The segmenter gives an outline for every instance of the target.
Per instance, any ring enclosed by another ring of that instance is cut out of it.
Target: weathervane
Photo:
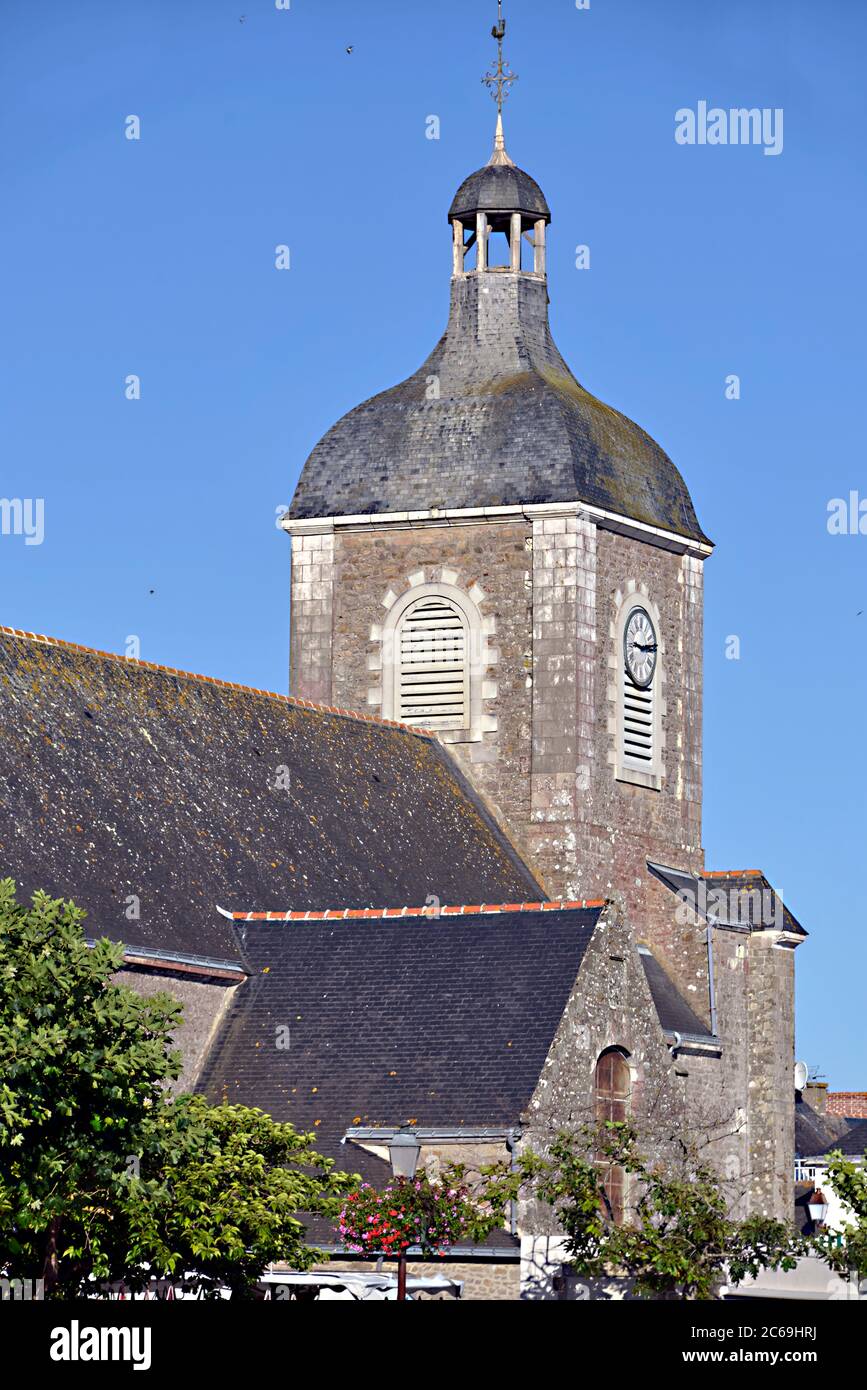
[[[508,96],[510,87],[518,78],[503,61],[503,40],[506,30],[506,23],[503,17],[502,8],[502,0],[498,0],[498,23],[492,27],[491,34],[498,42],[498,52],[496,68],[488,72],[481,81],[491,90],[491,95],[497,104],[498,114],[501,118],[504,99]]]

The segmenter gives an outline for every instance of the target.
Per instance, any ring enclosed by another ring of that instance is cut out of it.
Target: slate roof
[[[446,331],[423,365],[406,380],[353,408],[324,435],[305,464],[287,517],[301,519],[580,501],[701,543],[707,543],[682,476],[661,447],[634,422],[596,398],[576,380],[554,343],[549,325],[547,282],[527,274],[493,271],[483,275],[469,274],[452,279],[450,315]],[[472,178],[501,176],[489,167]]]
[[[728,900],[728,909],[720,912],[717,917],[721,924],[748,925],[754,929],[779,924],[780,929],[804,937],[808,934],[763,873],[759,870],[706,872],[703,876],[709,896],[718,887],[724,890]]]
[[[824,1121],[824,1117],[815,1110],[803,1097],[800,1093],[796,1093],[795,1104],[795,1154],[797,1158],[815,1157],[841,1141],[833,1141],[833,1130]]]
[[[660,1024],[664,1031],[704,1038],[712,1037],[709,1028],[683,997],[660,963],[646,947],[639,947],[639,954]]]
[[[84,930],[142,947],[234,962],[238,955],[233,929],[214,909],[363,907],[397,907],[438,895],[442,902],[535,900],[544,895],[444,749],[431,736],[361,716],[340,714],[270,694],[0,628],[0,876],[13,876],[27,895],[37,887],[74,900],[88,911]],[[124,916],[129,894],[140,898],[140,920]]]
[[[829,1153],[835,1150],[840,1150],[845,1156],[862,1158],[867,1151],[867,1120],[862,1120],[854,1126],[839,1138],[832,1141],[820,1152]]]
[[[340,1156],[339,1141],[349,1127],[387,1127],[410,1123],[423,1128],[508,1126],[517,1123],[534,1090],[602,908],[486,913],[449,917],[254,924],[242,927],[243,948],[256,973],[238,987],[199,1084],[212,1099],[258,1106],[304,1130],[315,1130],[322,1151]],[[289,1050],[275,1048],[276,1030],[285,1025],[292,1031]]]
[[[758,870],[708,871],[701,875],[648,862],[648,870],[675,894],[687,894],[701,916],[706,917],[708,911],[720,925],[748,927],[755,930],[778,926],[780,930],[804,937],[808,934],[763,873]]]
[[[519,212],[535,218],[550,221],[550,209],[539,185],[531,176],[513,164],[495,164],[489,163],[465,178],[456,193],[448,213],[449,221],[482,211],[490,213],[504,213]]]

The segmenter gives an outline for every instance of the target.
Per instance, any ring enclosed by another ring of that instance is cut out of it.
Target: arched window
[[[394,699],[395,718],[403,722],[439,729],[464,729],[470,724],[470,656],[469,627],[466,616],[457,603],[442,595],[427,595],[411,603],[402,614],[397,626],[394,671],[395,688]]]
[[[594,1080],[594,1112],[597,1125],[602,1125],[606,1121],[625,1121],[629,1115],[631,1092],[631,1073],[625,1054],[619,1048],[609,1048],[601,1054],[596,1064]],[[610,1163],[607,1157],[598,1152],[597,1161],[601,1169],[603,1185],[613,1222],[623,1224],[626,1206],[627,1174],[622,1166]]]

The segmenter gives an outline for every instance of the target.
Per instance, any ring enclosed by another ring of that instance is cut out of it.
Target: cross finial
[[[497,41],[498,49],[496,66],[483,77],[482,81],[490,90],[492,98],[496,101],[498,112],[494,148],[490,163],[512,164],[505,147],[502,118],[503,103],[512,85],[518,78],[503,60],[503,41],[506,30],[506,23],[502,10],[502,0],[498,0],[498,23],[492,27],[491,34]]]
[[[492,27],[491,34],[497,40],[498,50],[496,67],[485,75],[482,80],[484,84],[490,88],[492,97],[497,103],[498,115],[502,114],[503,102],[508,93],[511,86],[518,78],[503,61],[503,41],[506,30],[506,24],[502,10],[502,0],[498,0],[498,23]]]

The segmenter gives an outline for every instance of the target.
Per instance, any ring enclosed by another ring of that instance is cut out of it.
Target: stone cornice
[[[538,504],[518,504],[492,507],[382,513],[294,520],[284,516],[280,526],[290,535],[297,536],[335,533],[488,524],[508,524],[516,521],[577,515],[594,522],[600,528],[629,536],[678,554],[688,554],[704,559],[712,554],[714,546],[581,502],[555,502]]]

